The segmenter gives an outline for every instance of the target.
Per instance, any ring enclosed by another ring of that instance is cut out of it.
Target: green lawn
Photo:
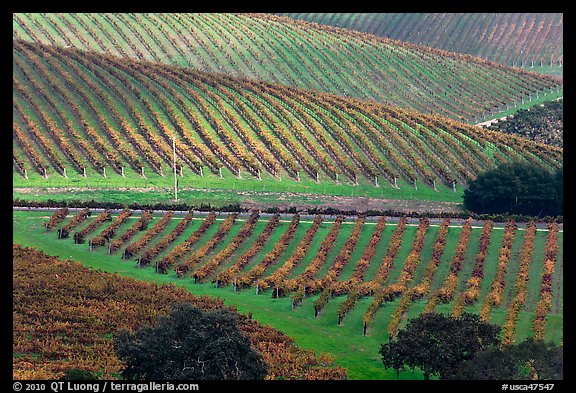
[[[419,183],[417,190],[410,185],[398,181],[399,190],[395,188],[381,180],[378,188],[359,179],[359,185],[355,186],[342,182],[338,184],[331,180],[316,182],[306,178],[299,182],[289,178],[275,179],[263,173],[261,181],[245,174],[241,180],[223,170],[223,178],[213,174],[206,174],[202,177],[189,171],[178,177],[178,201],[182,203],[195,204],[208,203],[214,206],[219,206],[246,201],[268,204],[288,204],[292,203],[321,204],[322,196],[365,197],[388,199],[454,202],[462,203],[463,187],[458,185],[455,192],[445,185],[437,184],[438,192]],[[149,174],[144,178],[133,172],[126,170],[126,178],[114,173],[108,173],[106,178],[88,171],[86,178],[69,170],[68,179],[56,174],[47,179],[35,173],[28,173],[28,180],[15,173],[13,175],[13,198],[42,201],[49,199],[56,200],[89,200],[113,202],[127,204],[135,202],[142,203],[168,203],[174,200],[174,179],[168,168],[164,177],[154,174]],[[19,190],[33,187],[32,193]],[[66,188],[76,188],[72,193]]]

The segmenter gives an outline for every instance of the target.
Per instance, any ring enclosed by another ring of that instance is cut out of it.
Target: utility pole
[[[177,177],[176,160],[176,156],[175,139],[175,135],[173,135],[173,147],[174,159],[173,163],[174,177],[174,187],[175,201],[178,201],[177,192]]]

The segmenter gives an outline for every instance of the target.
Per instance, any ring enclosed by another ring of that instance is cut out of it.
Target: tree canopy
[[[219,309],[215,311],[203,311],[189,304],[177,304],[169,315],[159,317],[157,326],[144,326],[135,332],[122,331],[115,339],[115,348],[119,359],[126,363],[121,375],[126,380],[243,380],[264,379],[268,368],[259,352],[252,348],[249,339],[243,335],[238,326],[238,320],[235,314],[225,309]]]
[[[477,352],[481,350],[497,344],[500,328],[496,325],[481,321],[478,315],[466,313],[457,318],[447,316],[437,313],[424,313],[409,321],[405,329],[399,331],[396,337],[388,343],[382,344],[380,352],[384,367],[395,369],[398,374],[406,368],[414,369],[419,368],[427,379],[434,375],[438,375],[443,379],[450,379],[464,360],[472,359]]]
[[[563,380],[563,349],[551,343],[547,343],[529,338],[516,345],[509,345],[502,348],[498,347],[492,347],[478,352],[474,358],[465,361],[452,378],[456,379],[479,380]]]
[[[464,204],[465,208],[476,213],[499,214],[503,213],[539,216],[553,216],[562,215],[563,171],[561,167],[556,173],[552,174],[535,165],[523,162],[515,162],[505,164],[481,174],[474,180],[468,183],[468,187],[464,192]]]

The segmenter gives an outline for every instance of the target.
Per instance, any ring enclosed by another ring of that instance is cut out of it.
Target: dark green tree
[[[563,215],[563,167],[560,167],[555,174],[554,179],[556,187],[556,210],[558,215]]]
[[[563,380],[563,349],[554,344],[541,341],[534,341],[531,337],[516,345],[509,345],[502,348],[498,347],[492,347],[477,353],[475,357],[462,363],[461,368],[454,374],[453,379],[482,380]]]
[[[503,213],[542,216],[549,215],[553,216],[563,214],[557,210],[557,202],[558,178],[548,172],[544,169],[526,162],[514,162],[505,164],[481,174],[474,180],[469,182],[468,187],[464,192],[464,204],[465,208],[476,213],[499,214]]]
[[[498,326],[481,321],[478,315],[466,313],[457,318],[437,313],[424,313],[410,320],[404,329],[399,331],[396,337],[388,343],[382,344],[380,352],[384,367],[395,369],[398,374],[407,368],[414,370],[418,368],[423,372],[425,380],[437,374],[443,379],[448,379],[453,376],[464,360],[472,359],[477,352],[497,344],[500,330]]]
[[[169,315],[159,317],[156,326],[145,326],[134,332],[122,331],[115,339],[114,343],[118,358],[126,364],[121,374],[125,380],[248,380],[263,379],[267,372],[267,366],[259,352],[252,348],[249,340],[238,327],[238,317],[233,313],[225,309],[205,312],[189,304],[177,304]]]

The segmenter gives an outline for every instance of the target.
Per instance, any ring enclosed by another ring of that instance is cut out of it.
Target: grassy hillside
[[[287,13],[282,15],[297,19],[343,28],[351,29],[379,36],[433,47],[453,52],[465,53],[510,66],[526,68],[538,72],[562,75],[563,57],[563,13],[373,13]]]
[[[558,91],[562,84],[561,79],[539,75],[487,62],[481,59],[351,31],[294,20],[269,14],[35,14],[15,13],[13,17],[13,38],[38,43],[89,50],[125,58],[146,60],[250,79],[255,79],[388,104],[425,113],[434,113],[460,120],[474,122],[486,115],[540,95]]]
[[[556,148],[493,132],[447,119],[365,101],[260,82],[252,82],[154,63],[129,60],[81,51],[15,41],[13,55],[13,151],[14,173],[22,185],[39,186],[60,177],[68,187],[74,181],[93,185],[105,179],[121,187],[122,181],[135,179],[134,188],[153,181],[170,187],[174,146],[177,152],[176,170],[182,182],[189,181],[196,187],[218,183],[242,189],[261,186],[257,179],[270,185],[270,190],[304,191],[307,186],[315,193],[326,193],[326,185],[351,185],[372,189],[372,196],[382,196],[380,189],[390,191],[393,199],[402,198],[397,190],[426,189],[433,194],[453,194],[483,170],[511,160],[527,160],[552,171],[562,165],[562,149]]]
[[[371,379],[393,378],[395,374],[383,371],[377,353],[378,345],[404,326],[406,320],[424,311],[434,311],[457,315],[464,311],[478,313],[485,319],[503,326],[503,337],[518,341],[536,334],[555,342],[562,340],[563,232],[554,226],[521,226],[442,220],[398,220],[379,218],[281,216],[263,217],[242,215],[197,213],[185,215],[154,212],[142,232],[136,226],[142,219],[142,213],[110,214],[93,211],[90,217],[71,210],[56,214],[41,212],[14,212],[14,242],[84,262],[88,266],[157,282],[182,285],[194,293],[220,297],[243,312],[251,312],[256,320],[282,330],[303,347],[336,355],[336,363],[348,368],[350,378]],[[59,239],[59,229],[66,229],[68,237]],[[419,377],[407,373],[403,378]]]

